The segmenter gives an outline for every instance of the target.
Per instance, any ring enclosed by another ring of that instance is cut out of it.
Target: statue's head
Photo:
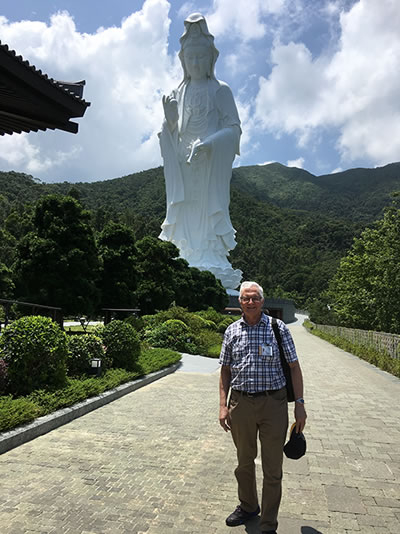
[[[194,57],[204,66],[205,74],[207,78],[215,78],[214,70],[216,61],[218,57],[219,53],[214,44],[214,38],[209,32],[205,18],[200,13],[194,13],[187,18],[184,22],[185,28],[183,35],[180,39],[181,49],[179,53],[179,57],[181,61],[184,73],[184,81],[191,78],[189,61]]]

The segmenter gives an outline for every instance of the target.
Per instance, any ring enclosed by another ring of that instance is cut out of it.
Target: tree
[[[221,310],[225,308],[229,301],[226,291],[219,280],[210,271],[201,271],[194,267],[190,267],[187,261],[181,258],[176,258],[173,265],[175,282],[174,281],[175,297],[175,303],[179,306],[186,308],[190,311],[194,311],[211,307],[217,310]]]
[[[125,308],[133,307],[136,302],[135,294],[136,286],[136,262],[135,257],[136,251],[133,233],[127,226],[109,221],[100,235],[98,242],[99,254],[102,263],[101,278],[100,282],[102,297],[102,307],[114,307]]]
[[[0,261],[9,267],[11,267],[14,261],[15,257],[16,244],[17,242],[14,236],[13,236],[6,230],[0,227]]]
[[[396,206],[396,199],[393,206],[387,209],[383,219],[375,223],[374,227],[366,229],[354,243],[348,255],[343,258],[336,274],[331,282],[329,293],[333,303],[333,307],[341,324],[345,326],[397,333],[400,333],[400,309],[398,304],[400,300],[400,208]]]
[[[136,259],[138,278],[138,284],[136,294],[142,314],[150,314],[158,310],[166,309],[175,300],[173,259],[179,256],[178,248],[172,243],[147,236],[136,243],[137,250]]]
[[[138,277],[138,285],[136,293],[140,309],[144,315],[168,308],[172,303],[193,310],[205,309],[211,306],[219,310],[224,308],[228,301],[226,292],[219,280],[209,271],[201,271],[196,268],[190,267],[187,261],[179,257],[179,250],[173,243],[148,236],[137,242],[137,254],[136,258]]]
[[[7,299],[11,298],[13,296],[14,284],[12,280],[12,272],[7,267],[7,266],[0,262],[0,298]]]
[[[50,195],[39,200],[36,205],[33,218],[33,230],[24,236],[19,244],[15,266],[16,286],[16,293],[20,299],[25,299],[35,303],[62,307],[65,314],[82,314],[93,315],[98,303],[98,293],[97,284],[99,272],[99,264],[93,232],[90,223],[90,213],[85,211],[77,200],[71,197],[58,195]]]

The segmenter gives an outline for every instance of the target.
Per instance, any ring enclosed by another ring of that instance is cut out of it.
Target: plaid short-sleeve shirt
[[[219,360],[221,365],[230,366],[231,370],[231,388],[252,393],[260,391],[282,389],[286,384],[280,360],[279,347],[272,328],[270,317],[262,313],[259,323],[253,326],[248,325],[243,317],[239,320],[233,323],[226,329]],[[282,345],[286,359],[290,364],[298,359],[292,336],[286,326],[282,321],[276,320],[281,334]]]

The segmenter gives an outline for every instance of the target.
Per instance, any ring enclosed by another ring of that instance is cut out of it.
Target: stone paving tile
[[[0,534],[234,534],[260,534],[257,519],[233,530],[225,526],[225,518],[237,504],[237,491],[234,477],[235,453],[230,437],[220,429],[217,418],[218,404],[218,375],[212,364],[194,373],[187,368],[163,378],[49,433],[0,456]],[[279,534],[398,534],[400,530],[400,459],[397,399],[400,391],[400,381],[309,334],[298,324],[290,327],[298,349],[304,374],[308,416],[306,431],[308,447],[306,456],[298,461],[284,460],[283,497],[279,521]],[[257,476],[261,481],[261,464],[257,459]]]

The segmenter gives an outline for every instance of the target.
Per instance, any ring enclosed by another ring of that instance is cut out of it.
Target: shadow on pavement
[[[248,534],[261,534],[261,530],[259,524],[259,516],[246,523],[245,528],[245,532]],[[308,526],[301,526],[299,530],[290,530],[291,534],[295,534],[295,532],[303,534],[322,534],[322,532],[312,527]]]
[[[259,525],[259,517],[255,517],[255,518],[248,521],[245,526],[245,532],[249,534],[261,534],[261,531]]]

